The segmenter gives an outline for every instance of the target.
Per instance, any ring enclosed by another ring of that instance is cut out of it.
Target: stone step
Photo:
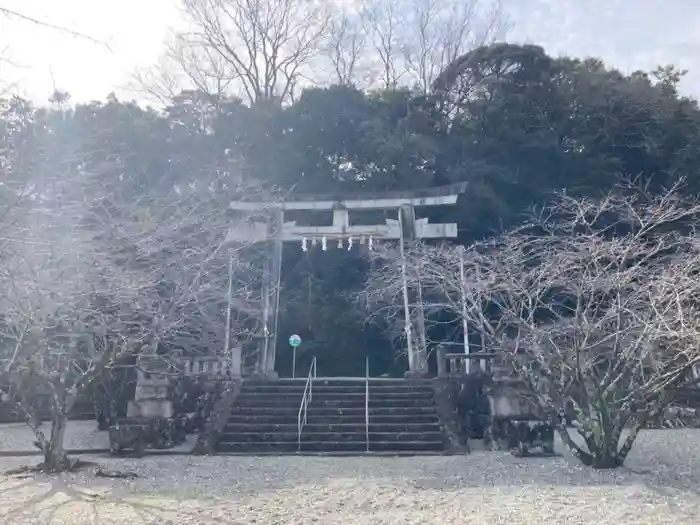
[[[227,422],[231,424],[297,424],[298,418],[298,413],[289,414],[261,413],[254,414],[234,412],[229,415]],[[421,424],[438,424],[439,420],[435,412],[413,414],[370,414],[370,424],[392,425]],[[364,410],[358,413],[337,415],[337,413],[323,416],[309,412],[307,416],[307,425],[361,424],[365,425],[365,417]]]
[[[418,399],[434,399],[433,392],[419,392],[407,390],[393,391],[378,390],[369,392],[369,399],[382,400],[390,404],[393,400]],[[242,391],[237,399],[255,399],[268,400],[273,403],[288,399],[294,400],[300,403],[304,392],[300,392],[298,396],[289,393],[248,390],[250,391]],[[319,389],[314,389],[312,393],[312,400],[321,399],[354,399],[364,401],[367,396],[364,390],[360,391],[349,391],[335,390],[331,391]]]
[[[426,387],[431,388],[435,380],[429,379],[392,379],[370,378],[369,382],[370,388],[375,387]],[[243,387],[256,386],[281,386],[279,387],[299,386],[303,389],[307,382],[307,377],[294,379],[288,378],[273,380],[266,380],[246,379],[243,383]],[[332,386],[345,388],[360,387],[365,388],[365,378],[317,378],[313,380],[313,387],[320,386]]]
[[[232,410],[232,415],[292,415],[296,417],[300,408],[292,405],[272,406],[267,406],[245,405],[243,406],[235,406]],[[407,415],[432,414],[436,414],[436,408],[434,404],[429,406],[419,406],[389,407],[383,406],[375,407],[369,406],[369,413],[370,417],[380,417],[384,415]],[[354,415],[365,415],[365,406],[360,406],[341,407],[333,406],[321,406],[313,405],[308,407],[307,413],[309,417],[317,416],[322,417],[334,416],[343,417]]]
[[[295,452],[299,449],[296,439],[294,441],[280,442],[245,442],[219,441],[217,449],[221,452],[244,452],[248,453],[265,452],[278,452],[283,453]],[[442,440],[439,441],[421,441],[417,442],[385,441],[370,442],[368,451],[393,451],[397,452],[408,451],[433,451],[437,452],[445,449]],[[361,453],[367,450],[367,442],[357,441],[334,442],[326,441],[302,441],[301,446],[301,451],[318,452],[356,452]]]
[[[442,449],[437,450],[405,451],[395,451],[389,450],[381,451],[367,450],[359,451],[311,451],[307,450],[299,451],[276,451],[234,452],[230,451],[226,452],[220,452],[220,454],[231,456],[244,456],[267,457],[275,456],[330,457],[415,457],[442,456],[449,454]]]
[[[248,432],[230,431],[225,429],[220,438],[220,442],[292,442],[298,439],[297,431],[291,432]],[[433,442],[442,440],[442,434],[438,431],[423,433],[369,433],[369,442]],[[367,435],[364,431],[358,432],[309,432],[305,426],[301,436],[302,442],[343,442],[366,441]]]
[[[298,421],[288,423],[268,422],[262,422],[254,420],[240,421],[228,421],[225,427],[225,432],[261,432],[265,433],[272,432],[297,432]],[[440,430],[440,422],[436,419],[430,422],[418,423],[401,421],[385,423],[369,423],[369,433],[412,433],[435,432]],[[365,420],[347,423],[344,418],[343,422],[311,423],[307,422],[304,426],[304,432],[338,432],[342,433],[365,432]]]
[[[427,407],[435,405],[432,397],[398,398],[394,398],[387,400],[380,398],[370,398],[367,401],[364,396],[360,397],[347,396],[345,397],[320,397],[314,396],[309,405],[310,408],[330,408],[334,407],[341,408],[354,408],[359,407],[364,408],[367,403],[370,408],[393,407]],[[301,404],[301,400],[287,397],[283,397],[274,399],[264,396],[241,396],[236,401],[236,406],[249,407],[294,407],[298,409]]]
[[[370,406],[368,412],[370,417],[380,417],[386,415],[402,415],[409,416],[423,414],[436,414],[436,406],[433,404],[429,406]],[[320,406],[311,404],[307,411],[308,417],[335,415],[343,417],[353,415],[365,415],[365,407],[342,407]]]
[[[234,405],[231,411],[231,415],[277,415],[281,416],[290,415],[295,415],[299,412],[299,408],[292,405],[266,406],[248,405]]]
[[[286,395],[296,393],[301,396],[305,389],[305,385],[280,385],[272,383],[251,385],[244,383],[241,393],[282,393]],[[432,395],[434,391],[431,386],[413,385],[369,385],[370,394],[415,392],[427,395]],[[365,385],[361,384],[343,386],[337,385],[322,385],[314,383],[312,389],[314,393],[318,392],[331,393],[356,393],[364,395],[366,390]]]
[[[313,382],[313,396],[306,413],[306,420],[301,437],[301,451],[298,444],[299,409],[306,384],[305,380],[245,381],[241,392],[230,414],[217,446],[218,452],[229,453],[293,454],[298,453],[363,454],[367,452],[367,432],[369,431],[369,451],[393,453],[438,453],[444,450],[443,438],[431,381],[381,380],[370,380],[368,399],[365,380],[319,379]],[[370,410],[366,414],[366,402]]]

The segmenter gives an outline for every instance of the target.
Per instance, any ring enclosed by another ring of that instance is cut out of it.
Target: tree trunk
[[[622,466],[624,461],[615,454],[613,455],[608,455],[600,457],[595,457],[593,462],[591,466],[595,469],[600,470],[614,469]]]
[[[558,425],[557,429],[564,442],[570,450],[584,465],[599,469],[609,469],[621,467],[629,450],[624,446],[618,451],[621,429],[616,426],[609,428],[596,427],[596,434],[585,435],[581,433],[593,428],[592,421],[579,421],[581,428],[576,430],[584,439],[589,451],[584,451],[574,442],[564,425]]]
[[[52,397],[53,404],[52,422],[50,438],[44,441],[43,454],[44,452],[44,461],[43,468],[49,472],[62,472],[72,470],[73,464],[68,457],[64,448],[64,441],[68,420],[68,414],[75,403],[77,396],[77,391],[74,389],[68,390],[61,384],[53,383],[54,391]]]
[[[556,423],[555,427],[564,443],[573,455],[580,460],[583,464],[588,466],[592,465],[593,461],[592,455],[585,451],[574,442],[570,435],[566,426],[562,423]]]
[[[640,431],[647,420],[648,416],[646,417],[642,417],[640,421],[636,422],[630,428],[629,433],[624,442],[618,453],[621,463],[624,462],[632,447]]]
[[[71,463],[64,449],[64,442],[65,432],[67,425],[67,414],[62,410],[59,409],[54,411],[51,430],[50,439],[44,443],[44,469],[50,472],[63,472],[71,469]]]
[[[625,447],[619,450],[619,444],[622,428],[615,426],[611,428],[601,429],[599,437],[595,441],[594,450],[591,450],[592,461],[590,465],[596,469],[611,469],[621,467],[629,450],[625,451]]]

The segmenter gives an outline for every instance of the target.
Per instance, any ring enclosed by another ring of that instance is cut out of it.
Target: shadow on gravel
[[[80,523],[106,524],[111,523],[155,523],[166,525],[176,523],[163,517],[173,512],[172,506],[146,503],[129,498],[124,498],[104,487],[86,488],[78,485],[72,480],[67,480],[60,476],[51,476],[38,475],[31,479],[24,478],[20,480],[10,477],[0,482],[0,494],[13,500],[13,506],[4,505],[0,510],[0,517],[3,523],[27,523],[31,522],[50,523],[65,523],[67,515],[80,517]],[[177,509],[177,519],[195,520],[201,517],[196,511],[190,512]]]
[[[664,498],[682,497],[695,501],[700,500],[700,430],[646,431],[640,438],[625,467],[610,471],[594,471],[567,455],[549,458],[516,458],[507,453],[479,452],[464,456],[443,456],[403,458],[223,457],[152,457],[141,459],[99,459],[100,465],[109,469],[134,470],[139,477],[131,480],[94,478],[92,472],[58,476],[34,475],[0,478],[0,523],[38,522],[52,523],[78,512],[82,519],[71,523],[122,523],[207,523],[215,516],[233,517],[243,507],[263,518],[265,510],[258,507],[261,498],[270,500],[309,493],[317,504],[323,506],[325,496],[341,493],[350,499],[361,497],[369,501],[384,489],[395,489],[404,494],[426,491],[447,493],[474,492],[507,486],[517,490],[530,487],[638,487]],[[18,466],[16,459],[13,463],[4,463],[7,467]],[[179,506],[184,499],[190,506]]]

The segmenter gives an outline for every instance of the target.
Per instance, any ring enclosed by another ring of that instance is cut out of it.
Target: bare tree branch
[[[41,128],[32,147],[33,160],[10,158],[9,173],[21,168],[26,182],[23,186],[3,186],[3,191],[12,194],[1,202],[3,239],[0,254],[0,357],[3,362],[0,386],[25,412],[50,470],[69,468],[63,445],[67,415],[79,394],[96,381],[101,374],[125,356],[165,351],[170,356],[187,352],[216,353],[224,351],[226,291],[229,277],[233,278],[234,308],[233,339],[242,343],[259,325],[258,263],[249,257],[246,244],[225,244],[228,228],[246,217],[228,217],[226,206],[218,202],[210,185],[193,185],[162,194],[146,194],[135,200],[120,199],[119,181],[86,171],[81,155],[55,146],[55,133]],[[37,395],[49,393],[53,418],[50,435],[46,435],[36,414]],[[232,274],[227,270],[232,259]]]
[[[363,4],[362,17],[369,40],[380,66],[381,72],[378,73],[380,86],[384,89],[392,89],[398,85],[401,77],[405,72],[401,67],[400,61],[401,53],[401,46],[399,36],[400,27],[404,22],[404,17],[408,15],[402,10],[402,0],[382,0],[380,1],[368,1]]]
[[[168,106],[181,93],[190,91],[202,94],[208,100],[213,102],[214,111],[218,112],[222,101],[232,89],[237,76],[228,63],[210,48],[199,45],[193,37],[184,33],[173,35],[166,47],[166,51],[152,67],[134,69],[125,87],[130,92],[145,97],[161,106]]]
[[[21,13],[17,11],[2,7],[0,7],[0,13],[10,18],[13,18],[32,23],[33,24],[65,33],[71,36],[89,41],[93,43],[104,47],[112,52],[108,42],[104,42],[85,34],[63,26],[53,24]]]
[[[496,40],[504,38],[508,30],[508,22],[502,9],[500,0],[487,1],[477,0],[463,1],[409,0],[411,6],[406,9],[411,14],[403,28],[401,47],[407,73],[415,84],[424,92],[430,91],[433,82],[445,67],[470,49],[491,43]]]
[[[535,395],[542,409],[557,421],[562,413],[571,417],[586,446],[575,445],[563,424],[557,423],[560,433],[575,454],[587,463],[602,468],[621,466],[640,428],[663,411],[672,401],[677,388],[693,380],[700,360],[700,252],[694,229],[700,217],[700,200],[680,198],[677,185],[661,195],[649,194],[645,188],[628,184],[598,201],[561,194],[552,204],[536,212],[531,223],[466,250],[447,245],[417,245],[409,254],[411,281],[416,283],[418,275],[427,292],[426,311],[442,311],[461,321],[465,315],[472,332],[479,333]],[[397,254],[387,251],[370,280],[366,294],[378,304],[398,304]],[[467,279],[461,280],[460,264],[464,265]]]
[[[358,79],[358,70],[361,65],[361,60],[366,51],[366,36],[358,15],[345,11],[331,21],[328,37],[323,47],[324,52],[332,66],[335,82],[341,85],[355,85]]]
[[[175,63],[166,55],[159,59],[155,65],[147,68],[137,68],[131,73],[131,77],[125,86],[126,90],[136,95],[145,97],[148,100],[162,106],[168,106],[176,96],[185,89],[186,83],[178,64]]]
[[[292,96],[297,83],[306,73],[311,60],[320,53],[320,47],[328,29],[330,18],[326,4],[303,0],[183,0],[184,9],[195,29],[187,37],[190,44],[206,49],[220,57],[231,70],[245,100],[251,103],[267,101],[285,101]]]
[[[434,80],[446,66],[470,49],[493,42],[504,37],[510,27],[499,0],[365,0],[362,4],[361,18],[364,22],[366,37],[372,56],[367,59],[376,65],[378,79],[373,79],[370,84],[377,83],[386,90],[402,84],[417,88],[424,92],[430,91]]]

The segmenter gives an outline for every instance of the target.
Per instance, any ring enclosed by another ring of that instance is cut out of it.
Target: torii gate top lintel
[[[417,207],[452,205],[456,204],[459,196],[464,191],[464,184],[410,192],[393,192],[384,195],[359,198],[355,195],[350,198],[335,200],[319,197],[306,200],[264,201],[236,201],[230,203],[230,209],[237,211],[260,211],[267,210],[272,213],[268,222],[258,222],[230,230],[227,240],[232,241],[238,240],[259,241],[269,240],[286,241],[303,241],[308,238],[316,238],[375,237],[379,239],[445,238],[457,238],[457,223],[429,224],[427,218],[416,220],[414,210]],[[288,211],[333,211],[333,224],[328,226],[311,226],[299,225],[294,221],[286,222],[283,215]],[[374,210],[399,210],[400,219],[386,219],[384,224],[366,225],[351,225],[349,214],[351,210],[359,211]]]
[[[463,193],[467,186],[463,183],[446,186],[419,190],[386,192],[378,197],[376,193],[364,195],[356,194],[349,197],[337,198],[327,195],[318,195],[296,196],[292,199],[279,201],[234,201],[230,203],[230,209],[238,211],[256,211],[264,208],[288,211],[318,211],[342,209],[353,210],[388,209],[396,209],[408,205],[415,207],[449,205],[456,204],[459,195]]]

